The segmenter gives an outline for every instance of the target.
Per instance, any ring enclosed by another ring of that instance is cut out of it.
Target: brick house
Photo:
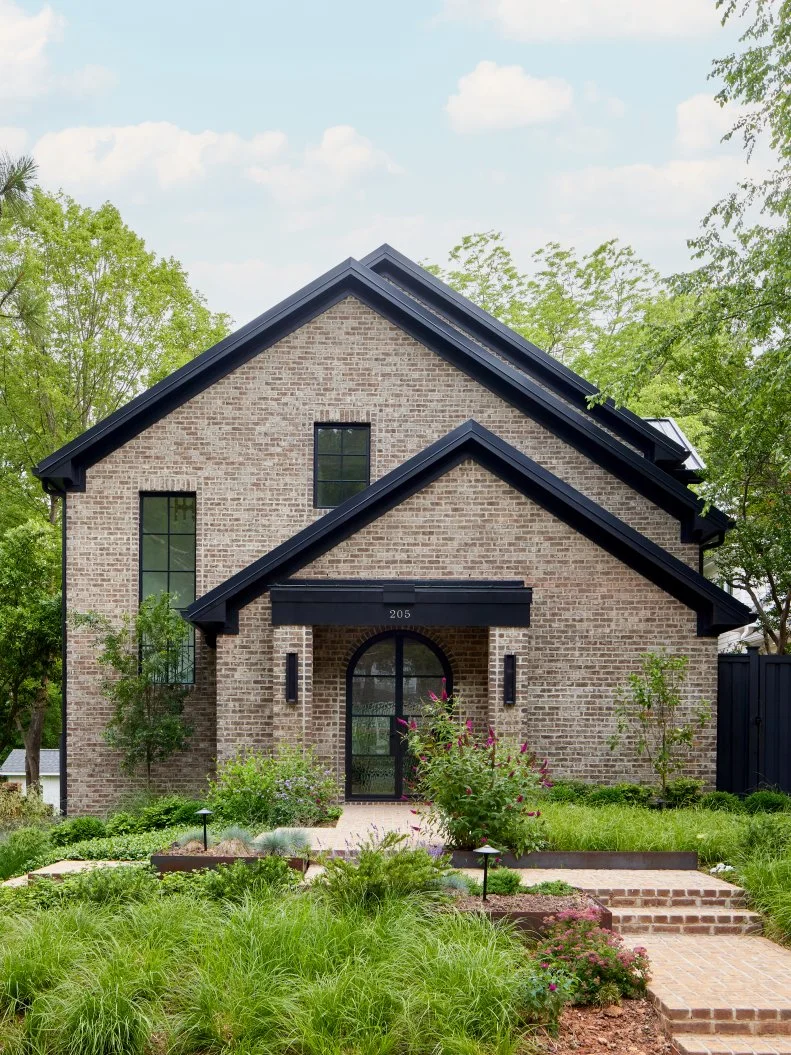
[[[195,729],[190,748],[155,774],[162,788],[198,790],[215,764],[243,748],[268,749],[282,741],[309,741],[336,771],[350,798],[399,798],[407,763],[395,719],[419,712],[419,699],[446,678],[472,717],[527,739],[557,773],[604,781],[648,777],[629,748],[609,751],[614,692],[648,649],[665,648],[689,657],[689,702],[716,698],[717,634],[748,622],[750,611],[700,574],[703,551],[720,543],[731,522],[718,509],[707,510],[688,485],[696,479],[683,444],[631,413],[607,403],[588,407],[589,384],[386,245],[362,261],[346,261],[163,380],[41,463],[36,471],[48,491],[63,494],[66,597],[69,611],[96,610],[116,619],[158,590],[175,591],[194,632],[179,676],[191,684],[188,707]],[[102,811],[130,786],[101,735],[109,715],[90,631],[68,627],[65,683],[68,804],[71,811]],[[698,775],[713,782],[716,733],[708,730],[693,762]]]

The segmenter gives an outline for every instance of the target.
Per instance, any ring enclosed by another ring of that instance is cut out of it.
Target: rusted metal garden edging
[[[204,869],[213,869],[220,865],[231,865],[240,861],[249,865],[264,859],[265,855],[243,856],[201,854],[190,855],[184,854],[153,854],[150,859],[152,867],[156,868],[160,874],[167,872],[182,871],[189,872]],[[306,858],[284,858],[291,868],[304,874],[307,870],[309,862]]]
[[[623,870],[654,869],[696,870],[698,866],[698,852],[670,851],[632,852],[624,851],[537,851],[518,857],[509,852],[504,852],[498,859],[499,864],[512,868],[602,869]],[[451,865],[457,868],[481,868],[481,856],[472,850],[451,850]]]

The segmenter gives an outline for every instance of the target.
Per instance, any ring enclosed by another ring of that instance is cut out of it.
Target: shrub
[[[569,896],[578,894],[579,890],[566,882],[561,880],[549,880],[528,886],[523,888],[523,892],[527,893],[552,895],[559,896]]]
[[[305,833],[297,830],[280,830],[272,832],[266,832],[261,834],[253,840],[255,848],[261,852],[288,857],[301,858],[305,859],[309,857],[311,850],[311,844]]]
[[[9,831],[21,826],[41,825],[51,821],[53,817],[53,808],[44,802],[41,796],[33,791],[23,796],[19,783],[14,782],[0,782],[0,831]]]
[[[507,868],[497,868],[489,872],[487,880],[487,893],[502,895],[512,895],[521,890],[521,878],[517,871]],[[482,894],[482,883],[476,880],[469,883],[469,892],[475,894]]]
[[[595,1003],[600,1001],[603,987],[607,987],[607,1001],[611,1000],[615,988],[622,997],[638,997],[644,994],[649,976],[647,952],[641,946],[629,951],[618,935],[600,927],[598,910],[591,909],[583,911],[571,910],[551,917],[547,933],[535,950],[538,960],[549,969],[563,969],[575,978],[575,1003]]]
[[[641,785],[623,782],[615,785],[593,788],[585,798],[587,804],[594,805],[623,804],[641,806],[648,806],[653,796],[652,789]]]
[[[285,891],[299,883],[299,876],[282,857],[270,856],[248,864],[239,860],[229,865],[222,864],[213,869],[204,869],[192,872],[175,872],[165,873],[160,880],[163,894],[183,894],[220,901],[241,902],[246,896]]]
[[[313,825],[325,818],[331,805],[339,798],[340,790],[333,773],[320,762],[312,749],[281,744],[273,755],[253,753],[240,754],[219,766],[216,780],[210,782],[210,805],[219,820],[255,828],[269,828]]]
[[[691,778],[678,778],[667,783],[665,788],[664,799],[666,805],[672,808],[682,808],[694,806],[699,802],[704,781]]]
[[[407,836],[390,831],[381,838],[373,835],[360,843],[355,860],[329,856],[321,861],[326,869],[313,885],[336,907],[356,906],[369,910],[390,900],[418,895],[436,895],[442,890],[442,880],[449,872],[447,858],[434,856],[424,849],[405,846]]]
[[[777,813],[791,810],[791,797],[779,791],[767,790],[759,790],[746,797],[744,801],[744,808],[749,814],[762,813]]]
[[[0,880],[4,880],[30,870],[36,866],[37,859],[50,845],[48,834],[40,829],[28,827],[15,830],[5,837],[0,843]]]
[[[578,802],[586,799],[589,793],[594,787],[581,781],[567,780],[553,780],[546,790],[546,795],[550,800],[558,802]]]
[[[711,791],[702,795],[698,801],[698,806],[703,809],[735,813],[744,812],[744,807],[742,801],[738,796],[730,792],[724,791]]]
[[[491,727],[486,734],[477,732],[471,719],[464,720],[458,713],[458,699],[441,699],[434,698],[424,707],[421,725],[411,720],[407,733],[411,753],[417,760],[417,794],[428,802],[439,827],[454,847],[472,849],[487,840],[500,849],[509,849],[518,855],[542,848],[545,841],[540,827],[536,822],[537,813],[526,809],[528,797],[534,796],[545,780],[546,764],[538,768],[534,755],[528,753],[527,744],[498,738]]]
[[[53,827],[49,834],[52,845],[57,847],[69,845],[84,840],[103,837],[107,834],[104,822],[94,817],[78,817],[61,823]]]

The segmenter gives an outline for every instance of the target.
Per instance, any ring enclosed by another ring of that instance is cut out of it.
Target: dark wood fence
[[[717,788],[743,794],[765,786],[775,787],[791,793],[791,656],[759,655],[757,649],[749,649],[747,654],[721,655],[719,659],[717,735]]]

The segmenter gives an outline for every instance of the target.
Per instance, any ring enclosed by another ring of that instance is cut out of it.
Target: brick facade
[[[313,506],[313,424],[318,421],[371,423],[371,478],[377,479],[471,416],[690,566],[697,566],[698,546],[679,542],[679,521],[351,296],[218,381],[88,469],[85,491],[67,495],[67,592],[71,612],[98,611],[116,619],[136,606],[140,491],[192,491],[197,496],[197,593],[205,593],[321,515]],[[612,757],[605,744],[612,727],[612,695],[645,650],[665,646],[690,657],[689,699],[715,698],[716,641],[695,636],[695,613],[472,462],[464,463],[299,573],[301,577],[519,578],[535,589],[530,630],[434,628],[426,633],[448,651],[457,685],[471,710],[528,739],[561,772],[604,780],[647,776],[626,750]],[[195,730],[190,750],[156,774],[159,786],[197,791],[214,764],[244,746],[265,748],[283,739],[306,738],[341,772],[343,765],[346,665],[353,649],[372,628],[272,627],[268,594],[240,611],[240,634],[219,636],[215,651],[198,635],[196,684],[188,703]],[[109,716],[90,633],[70,627],[68,638],[69,810],[101,812],[132,786],[100,735]],[[518,706],[502,711],[502,654],[517,652]],[[300,656],[299,702],[285,703],[285,654],[291,650]],[[696,768],[707,780],[713,777],[713,733],[698,752]]]

